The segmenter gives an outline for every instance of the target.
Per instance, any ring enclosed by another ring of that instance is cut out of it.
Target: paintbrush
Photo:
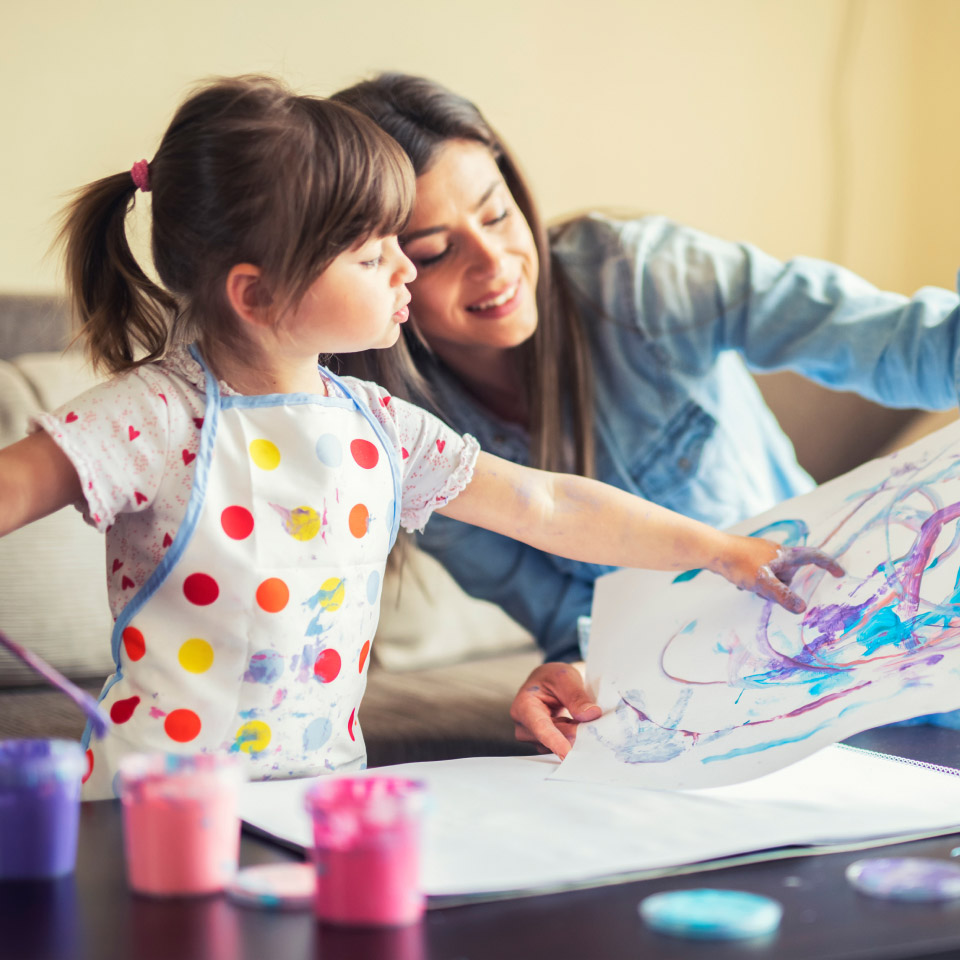
[[[53,667],[37,655],[11,640],[0,630],[0,645],[6,648],[44,678],[49,683],[70,698],[86,715],[91,722],[94,734],[99,738],[105,734],[111,722],[92,696],[74,684]]]

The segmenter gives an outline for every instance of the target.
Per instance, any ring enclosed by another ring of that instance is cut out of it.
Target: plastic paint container
[[[133,754],[119,760],[119,777],[128,881],[134,892],[157,896],[192,896],[221,892],[237,873],[240,836],[237,799],[242,773],[236,758],[221,754],[185,756]]]
[[[71,873],[75,867],[81,780],[86,768],[85,754],[78,742],[65,740],[23,739],[0,741],[0,880],[58,877]]]
[[[316,918],[327,923],[351,926],[404,926],[421,918],[425,902],[419,887],[420,827],[426,794],[423,782],[391,777],[330,778],[319,779],[307,792],[306,807],[313,821],[314,838],[313,859],[318,876],[314,904]]]

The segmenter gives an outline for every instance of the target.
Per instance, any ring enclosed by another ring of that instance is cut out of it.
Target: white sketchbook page
[[[605,715],[579,729],[577,742],[557,775],[564,778],[670,789],[723,785],[758,776],[793,762],[825,745],[878,725],[960,706],[960,428],[956,423],[895,454],[874,461],[732,529],[789,543],[818,546],[840,559],[847,575],[838,580],[814,567],[803,567],[792,584],[809,606],[800,617],[735,588],[706,571],[680,581],[668,573],[622,569],[597,581],[586,679]]]
[[[422,885],[427,895],[474,895],[508,891],[551,890],[633,873],[784,846],[854,841],[954,831],[960,823],[960,777],[840,746],[832,746],[787,769],[748,783],[708,790],[671,792],[559,781],[547,776],[557,765],[555,758],[480,758],[376,768],[366,775],[397,775],[426,781],[431,798],[424,831]],[[311,845],[311,827],[303,806],[310,779],[248,783],[241,788],[240,812],[243,820],[264,832],[307,848]]]

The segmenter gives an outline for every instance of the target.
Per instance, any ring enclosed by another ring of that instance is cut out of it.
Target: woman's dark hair
[[[296,304],[316,277],[341,253],[370,237],[398,232],[408,219],[413,200],[414,179],[409,161],[396,143],[367,118],[338,102],[295,95],[276,80],[255,75],[213,80],[202,85],[178,108],[148,168],[152,213],[151,248],[159,285],[148,277],[129,249],[124,222],[138,191],[129,172],[118,173],[82,187],[65,212],[59,240],[64,245],[67,286],[93,364],[117,371],[159,358],[173,339],[189,333],[212,345],[238,348],[243,339],[224,291],[227,274],[238,262],[259,266],[278,313]]]
[[[540,263],[536,295],[539,320],[534,336],[520,348],[531,414],[531,462],[544,469],[575,471],[589,476],[594,473],[593,387],[588,340],[560,266],[551,254],[547,235],[527,184],[511,154],[474,104],[430,79],[398,73],[384,73],[336,93],[332,99],[367,115],[400,144],[411,160],[417,177],[429,169],[442,145],[454,140],[478,141],[490,150],[508,187],[532,231]],[[430,392],[413,362],[420,348],[415,329],[404,328],[404,338],[391,350],[365,352],[341,358],[347,370],[380,383],[401,396],[405,394],[423,402],[433,402]],[[567,462],[565,437],[568,416],[574,430],[575,462]]]

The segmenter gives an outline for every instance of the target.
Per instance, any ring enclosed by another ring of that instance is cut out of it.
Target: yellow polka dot
[[[329,611],[334,611],[339,609],[343,602],[345,590],[343,580],[336,577],[331,577],[324,581],[321,587],[322,595],[320,605],[322,609]]]
[[[211,667],[214,659],[214,652],[211,644],[201,638],[191,638],[182,644],[179,650],[178,657],[180,664],[185,670],[195,673],[203,673]]]
[[[235,748],[250,753],[257,753],[263,751],[270,743],[272,736],[270,727],[265,722],[254,720],[246,723],[237,730]]]
[[[290,518],[286,525],[287,532],[294,538],[302,542],[310,541],[319,533],[321,525],[321,519],[316,510],[308,506],[300,506],[290,511]]]
[[[250,456],[256,466],[264,470],[275,470],[279,465],[281,457],[280,452],[276,445],[268,440],[260,438],[250,442],[249,447]]]

